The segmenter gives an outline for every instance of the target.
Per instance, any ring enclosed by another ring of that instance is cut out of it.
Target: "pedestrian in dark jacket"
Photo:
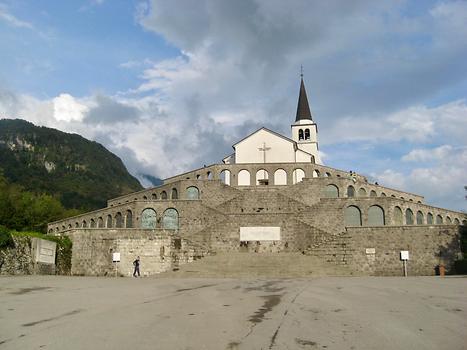
[[[138,255],[136,259],[133,263],[134,267],[133,277],[138,277],[136,276],[137,274],[139,278],[140,276],[140,268],[139,270],[140,262],[140,258]]]

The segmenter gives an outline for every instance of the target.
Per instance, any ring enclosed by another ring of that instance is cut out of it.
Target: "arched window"
[[[197,180],[201,179],[201,175],[199,174],[197,174],[196,177]]]
[[[428,213],[427,216],[427,223],[428,225],[432,225],[433,223],[433,215],[432,213]]]
[[[107,217],[106,227],[108,228],[112,228],[113,223],[112,220],[112,216],[109,214]]]
[[[208,171],[207,174],[207,178],[208,180],[212,180],[213,179],[213,175],[211,171]]]
[[[383,191],[380,196],[382,197],[386,197],[387,196]]]
[[[68,226],[68,229],[71,229],[72,227],[72,225],[70,223]]]
[[[347,192],[347,197],[355,197],[355,189],[351,184],[349,187],[348,185]]]
[[[399,226],[403,225],[403,216],[402,211],[400,207],[396,206],[394,209],[394,224]]]
[[[82,223],[82,228],[87,228],[87,224],[86,220],[83,220]]]
[[[171,199],[178,199],[178,192],[176,188],[173,188],[171,192]]]
[[[337,186],[332,184],[328,184],[324,189],[324,197],[329,198],[338,198],[339,196],[339,191]]]
[[[238,185],[241,186],[249,186],[250,184],[250,173],[248,170],[242,169],[238,174]]]
[[[260,170],[258,170],[256,174],[256,185],[267,185],[269,184],[268,177],[268,173],[266,170],[262,169]]]
[[[198,200],[199,198],[199,190],[197,187],[191,186],[186,189],[186,195],[187,199],[192,200]]]
[[[413,225],[414,223],[414,218],[413,211],[410,209],[406,209],[405,215],[406,217],[406,224],[409,225]]]
[[[374,205],[369,208],[368,213],[368,225],[371,226],[383,226],[385,225],[385,221],[384,210],[380,206]]]
[[[350,206],[345,209],[344,216],[345,225],[348,226],[360,226],[362,225],[361,216],[361,212],[359,208],[355,206]]]
[[[396,197],[394,194],[390,196],[393,198],[397,198]]]
[[[377,194],[375,190],[371,190],[370,193],[370,197],[377,197]]]
[[[101,217],[98,218],[97,227],[99,228],[103,228],[104,226],[103,218]]]
[[[446,224],[450,224],[448,225],[452,224],[452,221],[450,217],[448,215],[446,218]]]
[[[313,178],[316,178],[320,176],[320,174],[319,170],[313,170],[312,175]]]
[[[299,140],[303,140],[304,138],[304,134],[302,129],[299,129],[299,133],[298,131],[299,136]]]
[[[160,196],[162,200],[166,200],[167,199],[167,195],[166,191],[162,191]]]
[[[304,170],[299,168],[294,170],[292,175],[293,177],[293,184],[295,184],[301,182],[305,176],[305,172],[303,171]]]
[[[423,225],[424,223],[424,216],[422,212],[421,211],[417,211],[416,222],[417,220],[417,225]]]
[[[457,225],[461,224],[460,223],[459,219],[457,218],[454,219],[454,224]]]
[[[126,224],[126,228],[132,228],[133,226],[133,217],[132,212],[131,210],[127,210],[126,214],[126,218],[125,222]]]
[[[443,224],[443,220],[441,215],[437,215],[436,218],[436,224]]]
[[[77,221],[75,224],[75,228],[79,228],[79,224]]]
[[[221,182],[227,185],[230,185],[230,171],[226,169],[222,171],[221,170],[220,177]]]
[[[157,194],[156,193],[152,193],[152,198],[153,200],[157,200]]]
[[[147,200],[148,198],[145,194],[143,197],[143,200]]]
[[[141,228],[144,229],[155,229],[156,227],[156,211],[151,208],[147,208],[142,211],[141,216]]]
[[[179,219],[177,210],[173,208],[168,208],[170,209],[166,209],[163,215],[163,217],[162,224],[164,229],[169,229],[174,230],[178,229],[179,223]]]
[[[305,140],[310,140],[310,129],[305,129]]]
[[[119,211],[115,216],[115,227],[118,228],[122,228],[123,226],[123,217],[121,213]]]
[[[367,196],[367,192],[364,188],[360,188],[358,192],[359,197],[365,197]]]
[[[287,174],[285,170],[283,169],[277,169],[274,173],[274,185],[287,185]]]
[[[93,219],[91,219],[90,224],[90,228],[95,228],[96,226],[95,220]],[[71,224],[70,227],[71,229]]]

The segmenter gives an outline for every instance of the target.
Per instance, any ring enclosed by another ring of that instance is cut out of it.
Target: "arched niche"
[[[416,220],[417,225],[423,225],[424,223],[424,216],[422,212],[421,211],[417,211]]]
[[[384,210],[380,206],[374,205],[368,209],[368,225],[371,226],[384,226],[385,224],[385,217]]]
[[[186,189],[186,196],[188,200],[198,200],[200,197],[199,193],[199,189],[198,188],[194,186],[191,186]]]
[[[367,192],[365,188],[360,188],[358,191],[358,196],[361,197],[365,197],[367,196]]]
[[[250,186],[250,173],[248,170],[244,169],[243,169],[239,171],[238,176],[238,185],[241,186]]]
[[[263,169],[261,169],[256,172],[256,185],[268,185],[269,183],[269,175],[267,171]]]
[[[303,169],[299,168],[298,168],[292,171],[294,172],[292,174],[293,184],[296,184],[302,181],[305,176],[305,173]]]
[[[351,185],[350,184],[347,188],[347,197],[355,197],[355,188]]]
[[[370,193],[370,197],[377,197],[377,194],[375,190],[371,190]]]
[[[406,225],[413,225],[414,223],[414,215],[412,210],[408,208],[409,209],[406,209],[405,215],[406,221]]]
[[[125,224],[126,228],[133,228],[133,214],[131,210],[127,210],[126,215]]]
[[[274,173],[274,185],[287,185],[287,174],[285,170],[283,169],[277,169]]]
[[[166,191],[162,191],[160,195],[160,198],[163,200],[167,200],[168,196],[167,197],[167,193]]]
[[[317,169],[313,170],[312,175],[313,178],[317,178],[321,175],[320,174],[319,170],[315,170]]]
[[[178,212],[176,209],[172,208],[167,208],[164,212],[162,220],[162,225],[164,229],[177,230],[179,226],[179,219]]]
[[[328,184],[324,189],[323,191],[324,197],[329,198],[338,198],[339,196],[339,190],[337,186],[333,184]]]
[[[178,192],[176,188],[173,188],[171,191],[171,199],[178,199]]]
[[[400,207],[396,206],[394,209],[394,224],[399,226],[403,225],[403,216],[402,211]]]
[[[438,214],[436,217],[436,224],[441,225],[439,224],[443,224],[443,220],[442,216]]]
[[[230,170],[226,169],[220,172],[220,178],[221,182],[227,185],[230,185],[231,183],[230,175],[231,176]]]
[[[99,228],[103,228],[104,226],[104,222],[102,217],[99,217],[97,223],[97,227]]]
[[[428,213],[427,216],[427,223],[428,225],[432,225],[434,222],[433,214],[432,213]]]
[[[344,221],[346,226],[361,226],[362,224],[361,216],[361,212],[359,208],[356,206],[351,205],[346,208],[345,207],[344,216]]]
[[[123,217],[121,213],[120,212],[116,212],[118,213],[115,216],[115,227],[118,228],[122,228],[123,226]]]
[[[151,208],[146,208],[142,211],[141,216],[141,223],[140,225],[142,229],[154,229],[156,228],[157,220],[157,215],[155,210]]]

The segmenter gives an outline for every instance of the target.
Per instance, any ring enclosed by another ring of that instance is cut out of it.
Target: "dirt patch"
[[[80,312],[85,311],[81,309],[77,309],[61,315],[54,317],[37,321],[32,322],[21,325],[24,327],[30,327],[35,325],[60,319],[64,317],[69,316],[80,313]]]
[[[261,296],[261,298],[265,299],[265,301],[261,308],[256,311],[248,320],[251,322],[256,324],[262,322],[264,319],[265,314],[269,312],[276,306],[280,303],[282,296],[283,295],[269,295],[265,296]]]
[[[10,294],[17,295],[23,295],[32,292],[37,291],[53,289],[50,287],[32,287],[30,288],[23,288],[10,292]]]

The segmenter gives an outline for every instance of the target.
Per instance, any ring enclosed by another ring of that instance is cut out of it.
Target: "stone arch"
[[[163,215],[162,222],[163,229],[167,229],[176,230],[179,228],[179,218],[178,211],[173,208],[169,208],[165,210]]]
[[[79,222],[76,222],[75,224],[75,228],[79,228]]]
[[[460,225],[460,220],[457,218],[454,219],[454,224],[456,225]]]
[[[371,190],[370,193],[370,197],[377,197],[377,194],[375,190]]]
[[[155,210],[151,208],[146,208],[142,211],[141,216],[141,223],[140,225],[142,229],[154,229],[156,228],[157,220],[157,215]]]
[[[308,129],[305,129],[304,135],[304,139],[306,140],[310,140],[310,129],[306,128]]]
[[[443,224],[443,220],[442,216],[438,214],[436,217],[436,224]]]
[[[384,226],[385,224],[385,218],[384,209],[378,205],[374,205],[369,207],[368,214],[368,225],[371,226]]]
[[[406,225],[413,225],[414,223],[414,216],[413,211],[409,208],[407,208],[405,212]]]
[[[133,228],[133,214],[131,210],[127,210],[126,214],[125,223],[125,227],[128,228]]]
[[[87,228],[87,224],[86,220],[83,220],[82,223],[82,228]]]
[[[59,232],[60,228],[59,230],[59,227],[56,227],[55,231],[58,232]]]
[[[274,173],[274,185],[287,185],[287,174],[285,170],[283,169],[277,169]]]
[[[68,229],[71,229],[72,227],[72,225],[70,223],[68,226]]]
[[[48,233],[53,233],[53,229],[51,227],[48,231]]]
[[[418,212],[417,210],[416,221],[417,225],[423,225],[424,223],[424,217],[423,213],[419,210]]]
[[[171,198],[172,200],[174,199],[178,199],[178,192],[176,188],[172,188],[171,194]]]
[[[394,209],[394,224],[399,226],[403,225],[403,216],[402,211],[400,207],[396,206]]]
[[[221,171],[219,176],[222,183],[227,184],[225,185],[230,185],[230,170],[226,169],[225,169]]]
[[[152,193],[151,198],[152,196],[152,200],[157,200],[157,194],[156,193]]]
[[[250,173],[248,170],[244,169],[243,169],[239,171],[238,176],[238,186],[250,186]]]
[[[339,196],[339,190],[337,186],[333,184],[329,184],[324,188],[323,193],[324,197],[329,198],[338,198]]]
[[[330,172],[325,172],[325,177],[331,177],[332,176]]]
[[[90,222],[90,228],[95,228],[96,227],[96,223],[94,219],[91,219]],[[70,227],[71,229],[71,224]]]
[[[190,200],[198,200],[200,197],[199,190],[198,188],[194,186],[191,186],[186,189],[186,198]]]
[[[167,200],[168,196],[167,197],[167,193],[165,190],[161,192],[160,197],[162,200]]]
[[[299,140],[303,140],[304,138],[304,134],[303,129],[299,129],[298,136],[299,134]]]
[[[313,169],[312,176],[313,178],[317,178],[321,175],[320,174],[319,170],[315,169],[314,171]]]
[[[66,229],[65,225],[62,225],[62,230],[65,230]]]
[[[104,226],[104,222],[102,217],[99,217],[97,223],[97,227],[99,228],[103,228]]]
[[[108,228],[112,228],[113,224],[112,216],[109,214],[107,215],[106,226]]]
[[[446,224],[450,225],[451,223],[452,225],[452,220],[448,215],[446,218]]]
[[[429,212],[427,215],[427,223],[428,225],[432,225],[434,222],[433,218],[433,214]]]
[[[413,199],[411,198],[410,197],[409,202],[413,202]]]
[[[295,184],[301,182],[305,176],[305,173],[303,169],[299,168],[295,169],[294,168],[292,175],[293,180],[293,184]]]
[[[148,198],[145,194],[143,197],[143,200],[147,200]]]
[[[122,212],[117,212],[115,216],[115,228],[123,228],[123,217],[121,213]]]
[[[209,171],[206,173],[207,177],[208,180],[212,180],[213,178],[213,173],[210,171]]]
[[[268,185],[269,183],[269,176],[268,172],[264,169],[261,169],[256,172],[256,185]]]
[[[197,180],[201,179],[201,175],[199,174],[197,174],[196,177]]]
[[[393,193],[391,196],[392,198],[396,198],[396,197]]]
[[[463,226],[467,226],[467,220],[462,220],[462,224]]]
[[[380,196],[382,197],[386,197],[387,196],[383,191]]]
[[[367,192],[365,188],[361,187],[358,191],[358,196],[361,197],[365,197],[367,196]]]
[[[359,208],[356,206],[351,205],[346,208],[344,212],[344,217],[345,225],[348,226],[361,226],[362,224],[361,216],[361,212]]]
[[[347,188],[347,197],[355,197],[355,188],[351,185],[350,184]]]

